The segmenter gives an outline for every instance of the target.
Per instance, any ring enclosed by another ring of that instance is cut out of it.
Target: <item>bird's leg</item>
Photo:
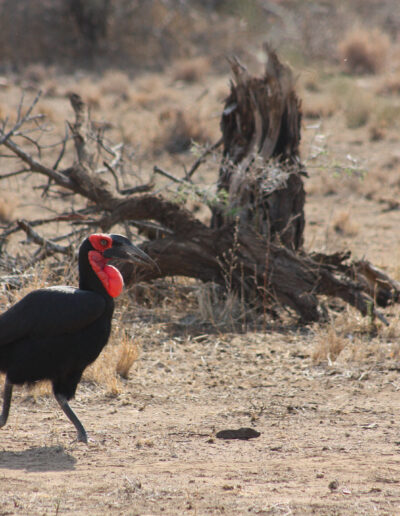
[[[73,424],[77,430],[78,434],[77,439],[78,442],[82,442],[87,443],[88,441],[87,435],[85,430],[78,418],[70,407],[67,400],[63,395],[58,393],[54,393],[56,399],[64,413]]]
[[[0,418],[0,428],[4,426],[6,423],[8,418],[12,395],[13,385],[6,377],[5,384],[4,383],[3,405],[2,412]]]

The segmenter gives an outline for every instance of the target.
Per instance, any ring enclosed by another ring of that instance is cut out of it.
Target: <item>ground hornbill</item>
[[[123,286],[123,279],[118,269],[106,263],[112,258],[137,262],[141,264],[154,265],[154,261],[122,235],[93,234],[84,240],[79,249],[79,288],[64,286],[58,286],[36,290],[30,293],[0,316],[0,371],[6,374],[3,408],[0,418],[0,428],[6,424],[10,407],[13,384],[31,384],[44,379],[52,381],[54,396],[66,415],[74,425],[78,432],[77,441],[87,442],[87,434],[82,424],[67,403],[74,395],[82,374],[86,367],[98,357],[109,338],[115,298],[121,293]]]

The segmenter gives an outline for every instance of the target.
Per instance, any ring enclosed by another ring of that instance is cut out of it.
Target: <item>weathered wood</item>
[[[214,207],[212,223],[213,227],[221,227],[238,217],[240,224],[251,225],[268,240],[282,242],[285,246],[295,249],[301,248],[303,242],[305,193],[301,176],[305,173],[299,157],[300,130],[301,116],[300,103],[294,90],[294,80],[290,69],[280,63],[275,52],[266,45],[267,63],[264,75],[260,77],[249,76],[247,69],[236,60],[231,61],[233,76],[230,94],[226,101],[221,121],[224,147],[223,154],[224,158],[220,168],[218,186],[221,202]]]

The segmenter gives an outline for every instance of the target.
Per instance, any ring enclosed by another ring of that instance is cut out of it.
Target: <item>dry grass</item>
[[[203,322],[210,324],[216,328],[229,328],[234,329],[237,324],[243,317],[243,312],[242,307],[237,295],[231,292],[225,295],[221,295],[220,288],[215,285],[209,284],[200,286],[197,292],[198,308],[200,317]]]
[[[14,213],[17,206],[17,199],[13,196],[8,194],[7,198],[4,198],[0,199],[0,223],[7,223],[11,222]]]
[[[398,71],[385,78],[378,89],[378,94],[383,95],[396,95],[396,96],[400,95],[400,71]]]
[[[400,103],[388,102],[387,99],[380,101],[375,110],[374,117],[374,122],[380,126],[387,129],[392,128],[398,128],[400,124]]]
[[[304,100],[302,104],[302,110],[303,114],[306,119],[314,119],[327,118],[333,115],[337,108],[337,104],[332,97],[327,94],[316,94],[310,95],[309,93],[304,96]]]
[[[347,127],[350,129],[356,129],[365,126],[368,122],[376,104],[371,94],[357,88],[350,92],[345,101],[345,116]]]
[[[301,85],[307,92],[316,93],[320,92],[321,90],[321,78],[319,74],[315,71],[306,71],[308,72],[304,72],[304,74],[301,78]]]
[[[40,85],[44,83],[48,78],[51,74],[49,68],[40,63],[35,63],[29,65],[24,68],[23,75],[24,80],[31,84]]]
[[[172,154],[176,154],[188,151],[192,146],[193,142],[200,144],[205,144],[210,143],[212,139],[206,127],[197,115],[190,114],[179,109],[171,109],[163,112],[160,116],[161,128],[161,132],[158,136],[155,142],[156,147],[165,149]]]
[[[133,365],[137,360],[139,356],[139,347],[137,343],[132,341],[132,338],[125,334],[121,339],[119,346],[119,356],[118,360],[116,364],[116,371],[122,378],[127,379],[130,371]]]
[[[131,82],[127,74],[123,72],[118,70],[113,70],[111,69],[106,71],[101,81],[100,86],[100,92],[104,95],[111,95],[122,98],[125,100],[129,100],[129,91],[131,86]]]
[[[369,137],[372,142],[375,142],[383,140],[386,137],[387,133],[386,128],[384,125],[378,124],[371,124],[369,128]]]
[[[367,88],[359,86],[352,78],[340,77],[334,79],[329,86],[329,92],[332,98],[332,102],[335,110],[341,110],[344,115],[346,124],[349,129],[357,129],[366,125],[377,108],[377,100]]]
[[[183,59],[176,62],[173,67],[172,73],[175,81],[181,81],[185,82],[190,83],[198,82],[202,80],[210,70],[210,62],[208,58],[204,57],[196,57],[198,58],[187,59]]]
[[[120,378],[127,379],[130,371],[139,356],[139,343],[133,342],[131,337],[124,331],[123,317],[122,313],[118,319],[113,321],[113,328],[111,337],[109,342],[100,355],[97,360],[86,369],[83,376],[83,380],[93,382],[103,387],[109,395],[119,395],[123,390],[123,385]]]
[[[91,109],[98,109],[102,106],[103,98],[100,85],[96,82],[89,76],[84,76],[73,89],[72,91],[75,91],[82,96],[83,99],[88,105]]]
[[[314,363],[319,364],[325,362],[331,363],[334,362],[346,346],[346,339],[342,336],[337,333],[333,327],[331,327],[326,331],[321,331],[317,336],[316,340],[316,344],[312,354],[312,359]]]
[[[359,230],[359,225],[352,220],[350,211],[345,210],[337,213],[332,222],[332,226],[335,232],[341,235],[346,236],[354,236],[358,234]]]
[[[338,48],[340,60],[345,71],[354,74],[376,74],[382,71],[386,65],[390,44],[388,36],[377,29],[369,30],[361,27],[357,27],[349,32],[340,43]]]

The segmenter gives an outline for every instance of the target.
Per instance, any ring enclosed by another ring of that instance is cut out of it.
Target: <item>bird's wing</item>
[[[76,333],[92,323],[102,315],[106,307],[106,300],[100,295],[92,292],[70,287],[52,287],[33,291],[0,316],[0,346],[30,336],[39,337],[44,336],[49,337],[67,333]]]

